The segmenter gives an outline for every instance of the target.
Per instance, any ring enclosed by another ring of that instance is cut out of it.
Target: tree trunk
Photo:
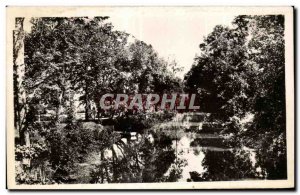
[[[13,66],[14,94],[14,124],[17,131],[19,135],[21,145],[30,145],[29,132],[28,134],[27,129],[26,120],[26,115],[27,107],[25,90],[23,84],[25,72],[24,55],[24,43],[25,33],[23,29],[24,18],[16,18],[16,28],[13,32]]]

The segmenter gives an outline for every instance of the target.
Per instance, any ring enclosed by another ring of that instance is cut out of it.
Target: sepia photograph
[[[279,188],[287,189],[295,187],[294,138],[294,11],[294,7],[163,7],[21,7],[7,6],[6,11],[7,31],[6,35],[7,59],[7,111],[6,126],[7,144],[7,189],[269,189]]]

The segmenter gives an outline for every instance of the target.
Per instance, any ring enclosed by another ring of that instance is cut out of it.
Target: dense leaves
[[[170,64],[160,58],[152,46],[136,39],[130,40],[131,36],[124,32],[114,30],[112,24],[107,21],[108,17],[74,17],[70,18],[60,17],[47,18],[31,18],[31,31],[24,36],[23,28],[19,30],[22,36],[16,36],[18,41],[15,47],[15,55],[19,52],[19,46],[24,38],[24,60],[25,64],[23,80],[17,85],[18,71],[13,72],[16,79],[14,92],[16,104],[19,103],[20,90],[25,91],[22,95],[26,97],[26,102],[22,102],[25,108],[24,119],[16,116],[16,122],[23,122],[22,129],[16,129],[22,132],[29,132],[26,136],[20,133],[16,148],[16,159],[22,162],[23,169],[19,175],[23,175],[17,181],[21,183],[72,183],[76,180],[75,176],[79,164],[85,163],[92,153],[96,153],[102,158],[98,160],[99,171],[101,179],[93,181],[104,183],[104,173],[107,169],[109,159],[105,151],[112,148],[120,139],[120,135],[115,134],[112,129],[102,128],[100,118],[103,113],[99,104],[101,95],[109,93],[125,93],[129,94],[154,92],[161,93],[165,90],[180,90],[180,80],[176,76],[176,63]],[[137,128],[141,131],[157,121],[157,118],[150,118],[144,114],[133,116],[128,112],[125,117],[123,110],[115,110],[107,115],[111,118],[117,117],[114,122],[117,129],[128,132],[128,128],[124,128],[124,123],[129,124],[131,128]],[[78,113],[83,106],[85,122],[78,120]],[[114,169],[115,181],[125,181],[123,178],[119,179]],[[34,162],[39,162],[45,162],[42,167]],[[121,165],[124,160],[118,161],[113,163]],[[16,106],[16,113],[23,109]],[[26,146],[24,139],[29,141]]]
[[[239,16],[234,19],[232,27],[216,26],[213,31],[205,38],[204,42],[200,44],[201,54],[196,58],[192,68],[185,77],[186,87],[188,91],[198,91],[202,99],[202,107],[206,112],[211,112],[213,117],[227,123],[228,124],[223,132],[227,134],[234,134],[236,145],[240,141],[251,147],[258,149],[262,165],[268,172],[267,178],[286,178],[285,121],[285,81],[284,66],[285,62],[284,53],[284,17],[280,15],[276,16]]]

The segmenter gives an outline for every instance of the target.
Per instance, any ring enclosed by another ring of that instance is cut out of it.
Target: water
[[[102,159],[96,158],[94,167],[92,167],[93,172],[89,175],[95,175],[94,182],[104,181],[109,183],[156,182],[183,182],[192,181],[196,182],[207,181],[221,181],[253,179],[258,179],[262,177],[261,169],[257,162],[256,152],[250,148],[242,147],[237,147],[227,144],[227,138],[219,134],[222,129],[214,128],[206,128],[205,121],[205,114],[198,113],[192,114],[176,114],[172,121],[164,122],[156,125],[149,129],[145,130],[141,133],[133,134],[130,138],[124,137],[115,142],[112,147],[106,149],[103,154],[105,166],[102,166]],[[105,177],[103,180],[98,178]]]
[[[217,131],[207,132],[206,130],[203,134],[202,127],[204,120],[203,114],[197,112],[195,115],[185,114],[177,114],[173,121],[160,125],[160,131],[170,132],[169,136],[173,139],[172,144],[172,148],[174,148],[176,159],[168,171],[165,175],[170,174],[172,168],[180,169],[181,176],[177,180],[182,182],[191,181],[222,180],[251,179],[261,177],[259,165],[257,166],[255,155],[255,151],[245,147],[240,148],[230,147],[226,145],[226,138],[222,137]],[[172,133],[169,131],[173,130]]]

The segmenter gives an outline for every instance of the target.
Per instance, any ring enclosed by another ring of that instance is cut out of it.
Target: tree
[[[249,130],[249,134],[252,134],[254,143],[259,150],[258,154],[259,154],[262,166],[267,170],[267,178],[272,179],[287,178],[286,139],[285,84],[285,53],[284,30],[284,16],[280,15],[273,15],[271,16],[256,16],[248,18],[250,24],[255,27],[252,32],[252,38],[249,42],[250,60],[253,67],[257,70],[255,76],[249,79],[253,88],[251,95],[251,99],[253,102],[252,112],[255,113],[253,123]]]
[[[213,31],[205,38],[204,42],[199,45],[202,52],[200,56],[196,58],[191,70],[185,75],[186,90],[192,92],[198,92],[202,102],[201,105],[204,111],[215,113],[217,118],[224,120],[235,115],[242,116],[246,101],[245,89],[247,88],[247,84],[245,80],[247,70],[246,63],[247,58],[246,45],[245,46],[247,32],[246,32],[238,27],[231,29],[221,26],[216,26]]]
[[[149,93],[151,92],[162,93],[166,91],[170,92],[171,90],[180,91],[180,79],[176,77],[176,72],[180,70],[177,68],[176,63],[170,64],[158,56],[157,52],[154,50],[152,46],[147,44],[142,41],[137,40],[129,46],[130,54],[130,65],[131,69],[135,72],[132,79],[134,83],[136,83],[138,88],[136,92],[143,93]],[[173,67],[173,72],[171,71]]]
[[[27,130],[28,124],[29,123],[27,115],[29,111],[29,108],[26,101],[26,91],[24,87],[24,76],[25,72],[24,55],[24,43],[25,33],[23,28],[24,18],[16,18],[16,29],[13,33],[13,67],[14,101],[14,125],[17,130],[19,134],[20,142],[21,145],[30,145],[29,134]]]
[[[286,131],[285,127],[286,123],[285,104],[285,74],[284,67],[285,63],[284,36],[284,17],[280,15],[260,16],[246,16],[242,15],[235,18],[233,22],[233,27],[228,27],[216,26],[213,31],[205,38],[204,42],[200,44],[201,55],[195,59],[194,65],[185,77],[186,90],[191,91],[197,91],[200,95],[203,105],[204,111],[215,113],[216,118],[229,122],[228,126],[233,126],[238,127],[231,130],[226,127],[226,133],[233,133],[241,138],[235,140],[256,149],[259,157],[259,162],[266,172],[266,177],[272,179],[286,178]],[[239,124],[241,120],[248,112],[254,115],[253,119],[247,126]],[[205,106],[210,104],[214,105],[211,107]]]
[[[108,17],[97,17],[93,18],[75,18],[75,36],[76,38],[75,45],[78,62],[73,67],[73,75],[71,80],[77,91],[79,91],[82,95],[80,98],[83,102],[85,106],[85,119],[89,121],[91,109],[91,102],[94,101],[97,105],[102,94],[109,92],[109,90],[120,77],[116,66],[116,62],[122,53],[127,39],[127,34],[113,30],[112,24],[105,22]]]
[[[26,74],[25,72],[26,80],[25,85],[28,92],[28,99],[34,104],[44,104],[51,107],[54,106],[56,109],[56,121],[59,122],[62,114],[72,98],[73,90],[70,82],[70,78],[72,75],[72,67],[76,61],[76,52],[74,52],[74,47],[71,40],[74,39],[73,33],[74,29],[72,23],[66,18],[39,18],[37,19],[32,19],[32,29],[30,34],[26,37],[25,42],[26,42],[25,47],[26,56],[25,60],[26,64]]]
[[[129,34],[114,30],[112,24],[106,21],[108,17],[73,17],[69,18],[61,17],[31,18],[31,31],[24,35],[22,27],[23,20],[19,19],[20,26],[15,33],[14,68],[15,122],[16,128],[22,127],[20,132],[21,137],[27,132],[33,135],[27,147],[17,147],[16,156],[24,156],[43,161],[39,166],[44,166],[49,162],[51,174],[48,179],[49,182],[61,182],[65,183],[74,182],[73,173],[76,172],[75,164],[84,162],[87,153],[97,151],[101,157],[101,164],[99,169],[101,182],[104,182],[104,178],[109,178],[113,181],[118,181],[118,173],[111,179],[108,175],[111,168],[113,174],[117,172],[116,164],[125,165],[120,166],[125,175],[129,172],[131,179],[140,174],[140,169],[127,168],[132,163],[139,167],[138,155],[128,148],[128,158],[116,163],[113,145],[121,139],[109,130],[104,130],[100,128],[101,132],[86,131],[81,124],[88,124],[90,119],[91,106],[95,104],[98,109],[98,117],[100,113],[100,97],[106,93],[125,93],[129,94],[153,92],[161,93],[167,90],[180,90],[181,81],[176,76],[177,67],[175,61],[170,64],[160,58],[152,46],[138,40],[128,41]],[[134,116],[129,126],[141,127],[140,131],[142,131],[157,119],[145,123],[146,114]],[[85,121],[76,121],[75,99],[79,96],[80,101],[85,107]],[[113,155],[111,163],[105,156],[105,151],[112,148]],[[172,152],[162,154],[161,159],[172,159]],[[38,158],[33,151],[42,150],[37,155],[44,154]],[[35,137],[39,137],[42,143],[37,143]],[[24,67],[22,60],[24,46]],[[112,111],[110,116],[114,116],[116,111]],[[30,166],[30,172],[36,168]],[[168,168],[164,167],[162,173]],[[126,177],[119,179],[125,181]],[[150,162],[155,162],[153,157]],[[25,182],[21,178],[19,182]],[[99,123],[96,121],[91,124]],[[39,182],[35,180],[31,182]]]

